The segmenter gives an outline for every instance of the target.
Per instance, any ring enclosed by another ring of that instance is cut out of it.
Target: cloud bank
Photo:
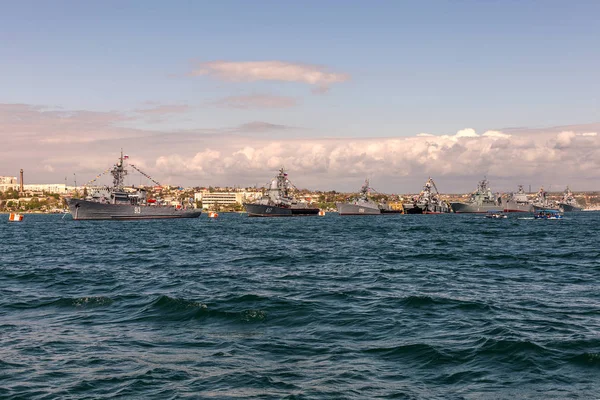
[[[324,67],[316,65],[296,63],[292,63],[280,61],[244,61],[240,62],[220,61],[213,61],[201,63],[198,68],[191,72],[191,76],[197,76],[208,75],[222,80],[239,82],[270,81],[298,82],[313,86],[315,92],[325,92],[334,84],[344,82],[350,79],[349,74],[330,72]]]
[[[442,191],[463,192],[473,190],[477,180],[486,175],[496,190],[515,189],[517,184],[552,185],[559,191],[568,183],[575,190],[600,190],[600,124],[532,129],[491,130],[481,133],[469,128],[445,135],[419,134],[409,137],[359,138],[335,138],[323,139],[290,137],[288,126],[259,121],[219,129],[178,132],[154,132],[121,127],[132,118],[119,113],[104,112],[49,110],[37,106],[8,104],[0,106],[0,140],[8,145],[0,146],[0,175],[17,176],[19,168],[25,168],[27,182],[60,182],[76,173],[81,182],[93,177],[113,163],[122,147],[130,156],[132,161],[161,182],[188,185],[238,185],[245,186],[265,183],[282,166],[286,166],[296,185],[316,189],[356,190],[365,177],[370,177],[377,190],[391,192],[416,192],[428,176],[433,176]]]
[[[578,133],[573,131],[563,131],[557,134],[507,134],[496,131],[488,131],[480,135],[470,128],[451,135],[369,139],[271,140],[222,148],[211,146],[188,157],[177,155],[162,155],[157,159],[156,166],[172,175],[194,176],[200,179],[221,175],[250,175],[268,177],[279,167],[284,166],[297,176],[305,186],[326,178],[329,186],[335,188],[335,182],[360,182],[360,178],[367,176],[376,176],[381,183],[388,179],[413,181],[416,177],[423,181],[430,175],[441,181],[445,179],[453,182],[462,181],[461,189],[466,190],[484,175],[513,186],[533,180],[536,184],[557,185],[572,183],[580,187],[597,188],[600,175],[600,139],[595,132]]]

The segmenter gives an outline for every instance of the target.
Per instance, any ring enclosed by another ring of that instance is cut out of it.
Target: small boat
[[[24,216],[22,214],[16,213],[10,213],[9,216],[9,222],[20,222],[22,221]]]
[[[557,210],[553,210],[549,209],[551,210],[540,210],[535,212],[534,217],[536,219],[561,219],[564,217]]]
[[[499,219],[503,219],[507,218],[507,215],[503,212],[499,210],[488,210],[485,216],[487,218]]]
[[[219,214],[215,211],[211,211],[208,213],[208,217],[211,218],[217,218]]]

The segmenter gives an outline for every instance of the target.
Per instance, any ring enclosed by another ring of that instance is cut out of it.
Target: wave
[[[495,307],[482,302],[464,300],[442,297],[433,297],[426,295],[412,295],[401,299],[400,304],[406,307],[415,308],[434,306],[448,306],[462,310],[471,311],[493,311]]]
[[[569,361],[576,364],[583,366],[588,367],[600,368],[600,353],[590,353],[586,352],[575,356],[570,358]]]
[[[137,315],[136,320],[176,321],[197,320],[212,318],[221,319],[234,322],[261,322],[267,319],[267,313],[262,310],[253,308],[238,310],[228,310],[218,306],[214,306],[196,301],[179,298],[170,297],[166,295],[161,295],[145,306]]]
[[[98,307],[107,306],[113,304],[114,300],[112,298],[100,296],[96,297],[93,296],[89,297],[65,298],[62,298],[48,304],[48,305],[60,307],[73,307],[77,308],[86,307],[86,308],[93,307]]]
[[[439,365],[456,362],[460,361],[452,355],[446,353],[431,345],[424,343],[413,343],[389,347],[378,347],[367,349],[363,351],[364,354],[376,356],[385,360],[400,359],[409,359],[413,360],[423,367],[427,367],[429,365]]]
[[[86,296],[84,297],[67,298],[68,297],[51,300],[33,302],[5,304],[6,307],[17,309],[32,309],[48,307],[71,308],[90,308],[108,306],[114,303],[113,299],[109,297],[99,296]]]
[[[478,354],[498,354],[507,355],[526,352],[529,353],[535,353],[540,354],[550,352],[550,350],[539,344],[526,340],[497,339],[491,338],[487,338],[482,340],[481,344],[477,350]]]

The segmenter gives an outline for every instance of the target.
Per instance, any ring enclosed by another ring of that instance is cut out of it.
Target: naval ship
[[[562,212],[571,212],[582,211],[582,207],[580,207],[573,195],[568,186],[567,187],[563,194],[563,198],[561,200],[558,204],[559,208]]]
[[[113,187],[91,188],[91,193],[84,198],[65,198],[74,220],[127,220],[150,219],[195,218],[201,216],[201,210],[194,209],[191,202],[186,206],[180,204],[176,206],[162,205],[154,199],[148,199],[146,190],[140,188],[127,190],[124,185],[124,178],[128,173],[123,161],[128,158],[121,153],[119,160],[110,171],[113,178]],[[131,164],[129,165],[141,172]]]
[[[370,198],[369,193],[371,190],[368,179],[367,179],[361,189],[357,197],[345,203],[338,202],[336,205],[339,215],[377,215],[381,214],[380,206]]]
[[[401,213],[401,210],[393,210],[386,204],[375,203],[370,197],[369,194],[372,189],[369,185],[369,181],[367,178],[357,197],[345,203],[338,202],[336,205],[339,215],[372,215]]]
[[[532,204],[534,212],[538,211],[547,210],[559,211],[559,207],[557,202],[547,199],[547,192],[542,188],[538,192],[535,199],[534,199]]]
[[[502,207],[505,212],[533,212],[534,210],[532,202],[528,199],[527,195],[524,190],[522,185],[519,185],[517,193],[512,193],[509,198],[502,197]]]
[[[439,193],[433,180],[430,176],[419,195],[414,197],[412,202],[403,203],[404,214],[432,214],[449,213],[452,211],[450,205],[445,201],[440,199]],[[433,188],[435,192],[432,191]]]
[[[292,196],[291,191],[294,187],[288,179],[288,175],[282,167],[278,174],[271,182],[266,194],[260,199],[253,203],[244,203],[244,207],[250,217],[275,217],[298,216],[318,215],[320,210],[317,208],[311,208],[306,202],[299,202]]]
[[[499,194],[494,195],[489,186],[489,182],[485,178],[478,183],[477,190],[472,193],[468,202],[465,203],[461,202],[452,202],[451,205],[452,210],[456,213],[485,213],[488,211],[499,210],[501,203],[501,199]]]

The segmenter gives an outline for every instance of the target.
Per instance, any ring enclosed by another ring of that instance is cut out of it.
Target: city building
[[[63,183],[57,183],[55,184],[23,184],[23,191],[26,193],[33,193],[37,194],[48,193],[55,193],[63,195],[72,193],[79,188],[72,186],[68,186]],[[5,192],[10,189],[17,191],[21,189],[17,177],[0,176],[0,192]]]
[[[202,202],[202,209],[215,209],[217,205],[220,207],[224,206],[225,207],[237,204],[241,205],[245,202],[251,202],[262,195],[258,192],[235,191],[219,192],[212,192],[205,190],[200,192],[196,192],[193,200]]]
[[[17,190],[18,190],[19,186],[18,182],[17,177],[4,176],[0,176],[0,192],[5,192],[10,189]]]
[[[42,193],[44,192],[49,193],[66,194],[75,190],[75,187],[66,186],[63,182],[59,184],[24,184],[24,192],[38,193]]]

